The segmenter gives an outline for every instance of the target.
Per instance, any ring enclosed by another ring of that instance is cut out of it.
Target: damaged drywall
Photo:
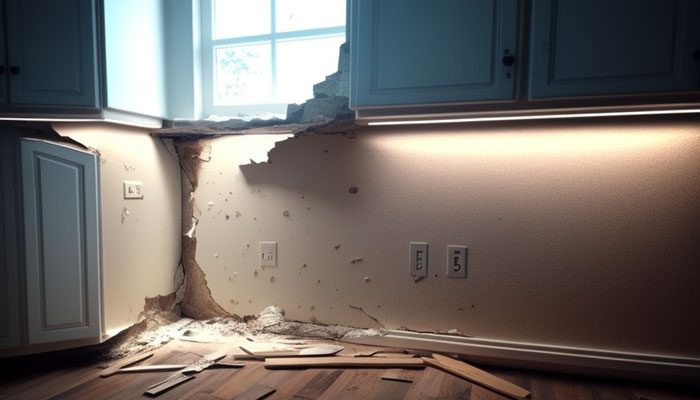
[[[199,171],[202,163],[211,161],[211,148],[209,140],[197,140],[177,139],[174,144],[179,157],[181,170],[182,204],[182,219],[183,223],[181,243],[182,253],[181,263],[183,275],[181,283],[177,290],[180,306],[183,316],[196,319],[206,319],[231,315],[212,299],[205,275],[196,260],[197,239],[195,233],[198,220],[195,214],[196,207],[195,200],[189,194],[194,193],[198,186]]]
[[[488,339],[687,355],[693,354],[691,332],[700,332],[683,317],[692,312],[687,306],[700,301],[689,283],[700,279],[694,266],[700,257],[691,241],[698,238],[697,207],[686,202],[698,194],[694,179],[700,166],[693,154],[699,147],[697,121],[653,121],[643,124],[604,121],[576,122],[368,129],[355,134],[303,135],[276,144],[267,163],[248,164],[248,152],[262,148],[265,135],[223,135],[211,140],[211,161],[201,164],[199,185],[191,197],[204,206],[197,225],[197,261],[206,275],[211,297],[229,313],[251,314],[272,303],[284,306],[290,319],[353,326],[447,333]],[[429,276],[416,283],[408,273],[407,251],[410,240],[430,242]],[[470,247],[468,279],[446,278],[446,245],[459,243]],[[276,268],[260,268],[256,250],[260,241],[278,241],[279,256]],[[649,324],[648,314],[684,330],[660,330]],[[602,319],[611,327],[604,338],[593,328]],[[662,254],[650,250],[651,243],[665,243]],[[653,276],[660,264],[666,272],[662,281]],[[649,290],[665,300],[660,304],[648,298]]]

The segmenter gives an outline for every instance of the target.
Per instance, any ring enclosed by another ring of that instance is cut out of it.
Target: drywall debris
[[[209,201],[207,204],[207,211],[209,211],[214,207],[214,203],[213,201]]]
[[[200,161],[209,162],[211,161],[212,155],[212,147],[211,145],[207,145],[202,148],[202,150],[197,157]]]
[[[355,264],[363,262],[363,257],[356,257],[352,259],[351,258],[350,263]]]
[[[214,257],[217,258],[219,257],[218,253],[214,253]]]
[[[349,188],[348,191],[351,194],[357,194],[359,190],[356,186],[353,186]]]
[[[360,311],[361,312],[365,315],[371,319],[382,329],[386,329],[386,327],[376,318],[368,313],[361,307],[350,305],[348,305],[349,308]]]
[[[286,320],[285,312],[282,308],[275,306],[268,306],[261,312],[257,318],[257,320],[263,328],[282,323]]]
[[[192,215],[191,220],[191,225],[190,229],[183,235],[191,239],[195,237],[196,230],[198,222],[198,219]]]
[[[370,278],[367,276],[365,276],[364,279],[365,282],[370,282]]]
[[[335,250],[339,250],[341,247],[341,245],[340,244],[336,244],[334,247]]]
[[[284,217],[288,217],[290,216],[290,212],[289,211],[285,209],[286,210],[283,210],[282,214]]]
[[[130,214],[130,211],[126,208],[128,207],[123,207],[121,214],[121,223],[124,224],[126,219]]]

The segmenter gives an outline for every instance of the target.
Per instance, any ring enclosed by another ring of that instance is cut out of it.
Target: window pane
[[[271,19],[270,0],[213,0],[213,19],[214,23],[213,32],[213,39],[240,37],[267,34],[271,33]]]
[[[346,0],[276,0],[276,31],[280,32],[337,26],[345,26]]]
[[[215,49],[214,105],[256,104],[270,102],[271,98],[271,53],[270,42],[266,43],[220,47]]]
[[[277,41],[277,97],[279,102],[300,103],[313,97],[313,85],[324,80],[326,76],[337,71],[339,47],[345,40],[345,34],[319,38]]]

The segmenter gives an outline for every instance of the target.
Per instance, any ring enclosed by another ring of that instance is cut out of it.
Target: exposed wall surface
[[[700,267],[700,123],[694,121],[620,120],[551,122],[382,129],[346,135],[308,136],[281,142],[270,152],[270,163],[247,165],[252,153],[265,152],[279,136],[230,136],[212,140],[210,161],[203,163],[195,196],[197,259],[205,274],[215,300],[229,311],[240,315],[254,313],[271,304],[280,305],[292,319],[375,327],[375,321],[351,306],[361,307],[388,328],[442,331],[454,329],[481,338],[700,357],[698,318]],[[408,241],[429,241],[429,278],[415,283],[408,273]],[[468,280],[446,278],[446,245],[459,243],[469,247]],[[279,241],[279,267],[258,268],[258,241]]]
[[[101,193],[103,292],[105,330],[109,332],[133,324],[143,309],[145,298],[174,292],[174,275],[180,259],[180,222],[181,198],[179,164],[174,151],[158,139],[153,138],[141,129],[109,124],[57,123],[53,125],[56,131],[100,152],[101,166]],[[123,183],[124,179],[142,181],[144,186],[144,200],[123,200]]]

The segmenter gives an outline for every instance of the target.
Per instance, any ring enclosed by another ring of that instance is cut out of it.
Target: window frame
[[[213,39],[213,26],[214,0],[201,0],[201,74],[202,108],[203,117],[207,118],[212,116],[235,117],[240,114],[256,115],[269,114],[285,114],[288,103],[247,104],[241,105],[214,105],[215,61],[215,48],[241,44],[270,43],[272,92],[276,96],[277,84],[277,42],[292,39],[310,39],[341,35],[347,36],[347,5],[346,9],[346,25],[329,27],[280,32],[276,31],[276,0],[268,0],[270,4],[270,32],[266,34],[231,38]]]

